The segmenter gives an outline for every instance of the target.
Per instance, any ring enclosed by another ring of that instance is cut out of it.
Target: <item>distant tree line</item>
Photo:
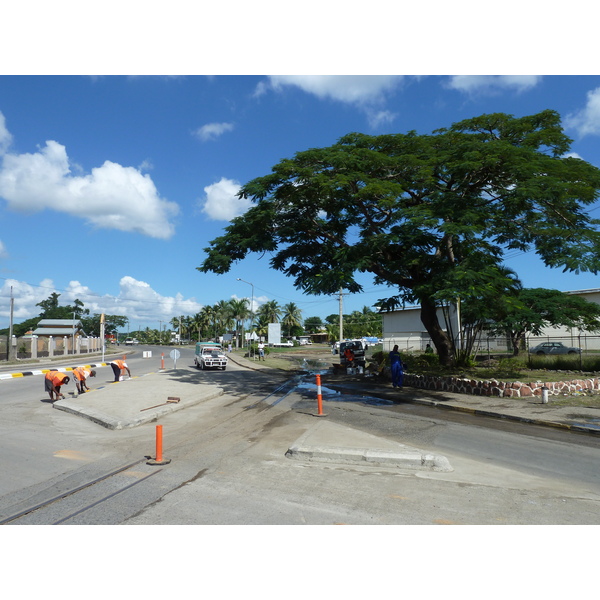
[[[60,294],[53,292],[48,298],[36,304],[41,310],[39,316],[31,318],[17,324],[13,324],[13,335],[20,337],[36,329],[40,320],[45,319],[59,319],[81,321],[83,330],[88,336],[100,337],[100,326],[101,314],[90,314],[89,309],[84,308],[84,303],[78,299],[74,300],[72,305],[59,305]],[[128,321],[127,317],[116,315],[105,315],[105,334],[111,334],[116,335],[118,329],[124,327]],[[8,335],[9,327],[0,331],[0,335]]]

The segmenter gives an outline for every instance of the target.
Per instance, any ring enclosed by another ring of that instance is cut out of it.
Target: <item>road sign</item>
[[[180,351],[176,349],[172,349],[169,355],[173,359],[174,363],[174,368],[176,368],[176,364],[177,360],[181,355]]]

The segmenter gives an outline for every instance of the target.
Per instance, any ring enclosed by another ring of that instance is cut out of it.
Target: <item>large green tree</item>
[[[552,289],[538,288],[524,288],[517,291],[514,297],[514,302],[506,303],[500,307],[493,323],[488,325],[487,329],[496,334],[505,334],[510,337],[514,356],[518,355],[526,334],[540,335],[543,328],[548,326],[576,328],[582,331],[600,331],[600,305],[586,300],[582,297]]]
[[[600,183],[600,170],[583,160],[567,156],[571,141],[562,130],[559,114],[550,110],[520,118],[501,113],[478,116],[422,136],[414,132],[374,136],[352,132],[330,147],[305,150],[276,164],[268,175],[254,179],[241,188],[240,197],[253,199],[255,205],[231,222],[224,234],[212,241],[199,271],[224,273],[250,253],[269,253],[271,267],[293,278],[296,287],[310,294],[335,294],[342,288],[351,293],[362,292],[357,273],[372,273],[376,285],[386,284],[398,290],[396,294],[377,303],[384,309],[406,302],[419,302],[422,321],[436,347],[442,364],[454,363],[453,340],[437,319],[437,307],[454,299],[440,290],[460,296],[465,288],[495,285],[505,251],[534,249],[547,266],[596,272],[600,261],[600,235],[584,208],[597,200]]]

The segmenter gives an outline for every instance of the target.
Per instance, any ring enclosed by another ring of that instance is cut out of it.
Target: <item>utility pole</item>
[[[344,338],[343,337],[343,295],[342,288],[340,288],[339,295],[339,338],[340,342],[342,342]]]
[[[10,288],[10,316],[9,335],[7,341],[7,361],[11,360],[13,353],[12,347],[13,327],[14,300],[13,295],[13,285]]]
[[[105,360],[105,315],[106,314],[102,313],[100,319],[100,330],[102,353],[102,361],[104,364]]]

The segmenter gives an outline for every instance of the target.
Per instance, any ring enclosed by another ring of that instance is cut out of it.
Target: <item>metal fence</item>
[[[520,354],[525,354],[543,344],[560,344],[565,348],[539,349],[547,354],[553,354],[568,353],[570,348],[577,353],[580,348],[582,354],[600,352],[600,335],[580,334],[565,335],[526,336],[524,347],[520,347]],[[397,344],[401,352],[415,353],[424,352],[428,343],[433,347],[430,336],[425,333],[396,333],[383,339],[383,352],[388,352]],[[474,344],[473,351],[475,355],[507,354],[512,355],[513,351],[511,340],[505,336],[495,337],[481,335]],[[460,348],[460,339],[455,339],[456,346]]]

